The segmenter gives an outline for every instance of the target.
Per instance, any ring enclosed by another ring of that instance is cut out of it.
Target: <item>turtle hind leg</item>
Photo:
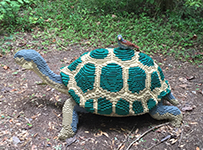
[[[76,105],[76,103],[71,99],[67,99],[63,107],[63,113],[62,128],[58,137],[59,137],[60,140],[64,140],[70,137],[74,136],[77,130],[78,119],[78,115],[75,109],[74,109]]]
[[[162,98],[168,101],[173,105],[177,106],[179,104],[178,100],[174,97],[172,93],[171,92],[164,97]]]
[[[151,109],[149,113],[154,119],[161,120],[165,119],[169,120],[172,125],[176,127],[180,127],[182,120],[183,116],[180,110],[175,106],[169,106],[163,105],[163,101],[159,102],[157,106],[156,106],[152,109]]]

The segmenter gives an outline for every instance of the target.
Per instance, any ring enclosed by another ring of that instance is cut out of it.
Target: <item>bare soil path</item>
[[[13,57],[14,53],[12,53],[0,57],[0,141],[0,149],[9,150],[53,150],[58,150],[62,149],[73,150],[104,150],[125,149],[140,135],[152,127],[167,121],[158,121],[151,118],[148,114],[136,117],[116,118],[105,117],[92,114],[81,114],[76,136],[68,142],[73,142],[70,146],[66,147],[66,142],[58,140],[57,136],[61,128],[62,120],[62,108],[64,101],[69,97],[60,93],[46,85],[40,85],[41,81],[39,77],[32,72],[21,68],[14,62]],[[183,149],[188,150],[203,149],[203,64],[198,65],[193,65],[187,62],[180,62],[171,57],[166,57],[159,55],[154,55],[153,58],[162,68],[165,76],[172,88],[172,91],[180,103],[179,107],[182,111],[184,115],[184,121],[181,128],[175,132],[170,126],[164,126],[149,133],[143,137],[130,148],[142,150],[150,148],[154,150],[172,150]],[[88,49],[78,46],[71,46],[72,51],[60,51],[52,50],[52,46],[47,49],[48,53],[42,53],[49,66],[55,73],[59,74],[60,67],[67,65],[75,58],[79,56]],[[164,142],[160,143],[161,139]]]

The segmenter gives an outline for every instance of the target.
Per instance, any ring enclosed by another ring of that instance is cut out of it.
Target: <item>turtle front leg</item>
[[[163,101],[159,102],[157,106],[156,106],[149,112],[151,116],[155,119],[160,120],[164,119],[168,119],[172,125],[176,127],[180,127],[182,120],[183,116],[180,110],[175,106],[169,106],[163,105]]]
[[[68,138],[74,136],[75,132],[76,134],[77,129],[78,119],[78,115],[75,109],[76,104],[74,100],[70,99],[66,100],[65,104],[64,104],[62,112],[63,112],[62,128],[58,137],[59,137],[60,140],[63,140]]]

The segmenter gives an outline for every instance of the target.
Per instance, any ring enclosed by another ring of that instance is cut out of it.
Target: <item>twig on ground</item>
[[[171,138],[171,135],[169,135],[167,136],[160,141],[156,144],[153,145],[146,150],[149,150],[153,148],[163,142]]]
[[[61,44],[56,40],[56,43],[61,47],[66,50],[69,50]]]
[[[61,47],[66,50],[68,50],[68,49],[58,42],[57,38],[58,37],[54,36],[55,39],[57,44]]]
[[[184,129],[183,131],[183,127],[184,123],[181,127],[181,133],[178,146],[179,148],[181,145],[181,144],[183,133]]]
[[[55,111],[54,113],[54,109],[52,112],[59,118],[62,119],[62,117],[60,117]]]
[[[30,142],[31,142],[32,138],[28,138],[20,147],[23,147]]]
[[[132,129],[128,134],[122,143],[118,146],[117,150],[119,150],[123,144],[127,141],[129,133],[130,134],[131,134],[135,127],[135,124]]]
[[[129,150],[133,144],[139,140],[148,133],[153,130],[161,127],[169,124],[169,122],[155,126],[150,129],[146,131],[135,140],[130,144],[126,150]]]

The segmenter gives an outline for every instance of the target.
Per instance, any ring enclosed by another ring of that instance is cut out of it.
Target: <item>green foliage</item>
[[[0,3],[0,20],[1,24],[8,26],[12,28],[15,28],[16,23],[17,24],[22,24],[19,22],[20,16],[21,8],[29,4],[33,3],[33,0],[2,0]]]
[[[8,21],[9,24],[11,21],[14,22],[16,17],[18,16],[18,12],[20,8],[21,5],[20,4],[18,1],[4,0],[0,2],[0,20]]]
[[[201,0],[186,0],[186,1],[185,5],[188,6],[193,7],[194,5],[195,9],[196,9],[200,7],[203,7],[203,1]]]
[[[150,55],[159,53],[167,55],[172,55],[178,59],[192,61],[196,63],[201,62],[202,58],[203,32],[203,9],[200,4],[203,1],[197,0],[187,0],[183,1],[167,0],[119,0],[90,0],[86,1],[82,0],[73,1],[67,0],[51,0],[53,1],[45,0],[28,1],[22,0],[12,0],[16,5],[9,3],[10,0],[3,0],[4,6],[0,11],[3,16],[0,20],[2,27],[1,29],[9,32],[13,32],[18,30],[23,31],[32,31],[36,27],[41,28],[43,32],[38,32],[32,33],[34,39],[42,38],[41,44],[46,48],[55,38],[58,50],[62,50],[70,46],[78,43],[82,46],[93,47],[98,48],[96,47],[116,46],[116,37],[118,34],[122,34],[124,38],[138,45],[143,52]],[[8,42],[6,47],[0,46],[0,51],[10,50]],[[195,33],[199,37],[195,40],[191,40],[191,39]],[[171,2],[169,8],[167,1]],[[2,12],[10,11],[7,13],[2,13]]]

